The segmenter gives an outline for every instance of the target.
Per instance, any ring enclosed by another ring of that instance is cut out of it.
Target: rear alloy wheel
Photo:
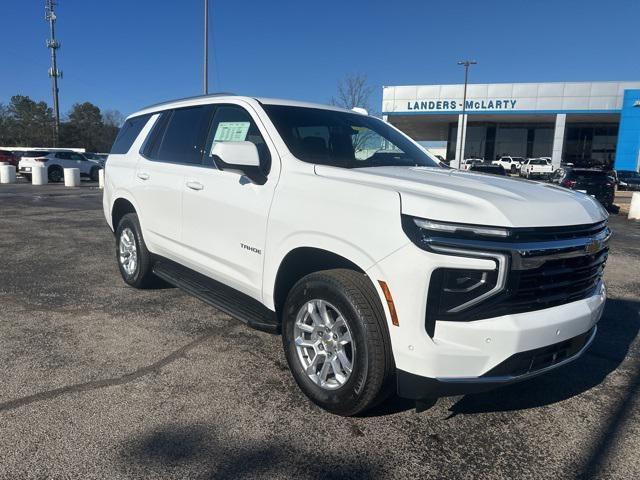
[[[134,212],[126,215],[120,220],[116,233],[116,255],[120,272],[124,281],[128,284],[136,288],[147,288],[155,285],[159,281],[152,272],[152,259],[151,254],[147,249],[143,239],[137,215]]]
[[[53,167],[49,167],[48,174],[48,180],[53,183],[57,183],[61,181],[63,178],[63,173],[62,169],[58,166],[51,166]]]
[[[350,270],[337,269],[313,273],[301,279],[290,291],[282,311],[283,331],[283,347],[292,375],[301,389],[309,399],[324,409],[336,414],[347,416],[355,415],[371,408],[385,399],[393,392],[393,376],[395,370],[385,315],[378,295],[370,279],[363,273]]]

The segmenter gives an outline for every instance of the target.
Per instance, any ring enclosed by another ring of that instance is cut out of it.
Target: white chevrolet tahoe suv
[[[522,380],[560,366],[580,356],[591,343],[606,300],[602,277],[608,251],[607,213],[593,198],[560,187],[522,180],[445,169],[412,140],[391,125],[365,114],[307,103],[226,95],[181,100],[149,107],[128,117],[107,160],[103,202],[105,218],[115,234],[117,262],[124,281],[137,289],[152,286],[159,277],[257,329],[282,334],[284,352],[293,376],[304,393],[322,408],[341,415],[354,415],[376,404],[393,392],[427,405],[437,397],[475,392]]]

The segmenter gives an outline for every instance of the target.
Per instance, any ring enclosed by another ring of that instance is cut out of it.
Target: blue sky
[[[480,62],[471,69],[471,83],[498,82],[616,80],[640,80],[640,0],[471,1],[405,0],[240,1],[211,0],[211,47],[217,54],[211,56],[210,90],[328,102],[336,89],[336,82],[350,72],[365,73],[375,90],[373,104],[379,109],[382,85],[457,83],[462,81],[462,70],[455,61],[468,57]],[[59,52],[59,67],[65,74],[60,83],[61,110],[65,114],[74,102],[91,101],[103,109],[117,109],[126,115],[150,103],[202,93],[202,0],[59,0],[57,29],[62,48]],[[3,40],[0,49],[0,103],[7,103],[12,94],[21,93],[50,103],[49,56],[45,43],[49,30],[44,19],[44,0],[0,0]]]

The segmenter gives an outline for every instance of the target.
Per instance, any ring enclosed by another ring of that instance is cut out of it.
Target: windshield
[[[640,173],[632,171],[618,171],[618,176],[621,178],[640,178]]]
[[[532,160],[529,162],[533,165],[548,165],[547,161],[545,160]]]
[[[302,161],[345,168],[354,168],[392,166],[415,166],[440,167],[439,162],[428,155],[425,151],[384,122],[373,117],[331,110],[277,105],[264,105],[264,108],[292,154]]]

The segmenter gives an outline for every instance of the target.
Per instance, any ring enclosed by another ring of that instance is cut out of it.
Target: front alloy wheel
[[[355,346],[353,342],[350,329],[338,309],[326,301],[319,299],[314,299],[305,303],[298,312],[294,328],[295,344],[298,358],[307,375],[315,384],[324,389],[331,390],[341,387],[347,382],[353,369],[354,355]]]
[[[296,383],[311,401],[328,411],[345,416],[355,415],[368,409],[387,398],[393,391],[394,365],[386,319],[381,301],[370,278],[362,272],[343,269],[334,269],[312,273],[299,280],[290,291],[282,309],[282,338],[286,359]]]

